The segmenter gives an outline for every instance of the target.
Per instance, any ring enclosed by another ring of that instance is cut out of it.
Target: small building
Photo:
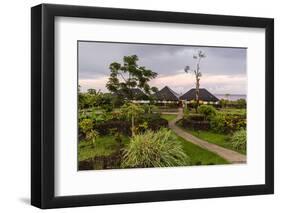
[[[166,86],[159,91],[154,94],[155,102],[158,103],[179,103],[179,97],[180,95],[175,92],[170,88],[167,86]]]
[[[127,100],[130,100],[137,103],[147,103],[145,102],[149,103],[149,98],[141,89],[137,88],[132,88],[127,91],[128,92],[123,91],[119,91],[113,94],[115,95],[123,98]]]
[[[217,105],[219,103],[219,99],[208,91],[207,89],[202,88],[200,89],[199,90],[199,102],[202,104],[213,104]],[[191,89],[187,92],[178,98],[183,101],[184,101],[184,103],[188,104],[192,103],[196,101],[196,89],[194,88],[192,89]]]

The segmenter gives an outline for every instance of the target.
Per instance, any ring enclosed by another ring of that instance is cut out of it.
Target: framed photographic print
[[[176,200],[266,194],[272,194],[274,190],[274,25],[273,19],[248,17],[107,8],[43,4],[31,8],[31,17],[32,61],[31,65],[32,111],[31,204],[41,208],[51,208],[98,205]]]

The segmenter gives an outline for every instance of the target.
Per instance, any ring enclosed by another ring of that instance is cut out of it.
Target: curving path
[[[169,126],[177,135],[194,144],[201,147],[202,148],[215,153],[231,163],[246,163],[246,156],[237,152],[222,147],[215,144],[210,143],[204,140],[200,139],[185,131],[176,125],[176,122],[182,118],[183,116],[183,109],[179,107],[179,111],[176,119],[169,121]]]

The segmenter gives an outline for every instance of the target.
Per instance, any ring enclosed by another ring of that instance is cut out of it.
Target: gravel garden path
[[[208,142],[204,140],[200,139],[185,131],[176,125],[176,122],[181,119],[182,119],[183,115],[183,109],[179,107],[179,111],[176,119],[169,121],[169,126],[177,135],[194,144],[202,148],[217,154],[229,162],[234,164],[241,163],[246,163],[246,156],[237,152],[222,147]]]

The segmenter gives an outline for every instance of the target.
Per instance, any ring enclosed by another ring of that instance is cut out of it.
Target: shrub
[[[210,125],[209,121],[196,121],[188,119],[185,119],[185,118],[180,121],[182,122],[180,122],[183,127],[188,129],[199,130],[209,130],[210,126]]]
[[[146,122],[147,124],[147,128],[151,130],[156,131],[162,128],[167,128],[168,126],[168,122],[167,120],[160,117],[160,114],[156,114],[152,113],[154,114],[144,114],[138,118],[137,123],[137,125],[141,125]]]
[[[224,133],[226,132],[225,123],[226,122],[225,117],[223,114],[217,114],[217,115],[212,117],[210,121],[210,126],[213,131],[219,133]]]
[[[188,106],[186,106],[183,111],[184,117],[185,118],[187,118],[189,115],[190,114]]]
[[[239,99],[234,101],[231,100],[221,99],[219,103],[222,108],[226,108],[226,107],[230,108],[234,108],[241,109],[246,108],[247,104],[246,100],[242,98]]]
[[[125,148],[123,154],[122,163],[122,167],[138,168],[153,167],[163,167],[180,166],[184,166],[189,164],[189,158],[184,152],[180,143],[170,130],[162,128],[162,129],[156,132],[151,131],[147,131],[142,134],[136,135],[132,138],[130,142]]]
[[[209,121],[205,120],[205,116],[202,114],[189,114],[188,116],[184,116],[184,117],[181,121],[182,126],[185,128],[187,128],[195,130],[209,130],[210,126]]]
[[[154,106],[156,105],[148,104],[144,104],[141,106],[146,114],[150,114],[156,111],[158,111],[158,107]]]
[[[210,125],[212,129],[214,132],[223,133],[232,133],[241,129],[242,128],[246,128],[246,120],[243,115],[231,114],[218,113],[218,114],[210,118]]]
[[[122,134],[127,135],[131,135],[131,129],[130,122],[121,120],[109,120],[102,123],[96,124],[94,127],[95,130],[99,132],[100,135],[107,135],[112,133],[112,129],[117,129],[115,130],[119,132]]]
[[[90,170],[111,169],[120,168],[121,161],[121,157],[118,152],[115,152],[107,156],[96,156],[92,158],[81,161],[79,161],[78,166],[78,170]]]
[[[83,119],[81,119],[79,123],[79,128],[80,132],[83,132],[81,133],[86,134],[91,131],[93,127],[93,123],[91,119],[85,118]]]
[[[205,119],[204,115],[200,114],[188,114],[190,115],[186,118],[193,121],[204,121],[205,120],[204,117]]]
[[[246,108],[247,104],[245,99],[240,98],[240,100],[239,98],[236,102],[237,106],[237,108]]]
[[[211,118],[212,117],[216,115],[217,113],[217,111],[213,106],[209,105],[201,105],[200,107],[199,105],[198,111],[199,113],[204,115],[205,119],[206,120],[210,120]]]
[[[247,134],[247,133],[245,129],[241,129],[241,130],[235,132],[232,137],[231,139],[231,143],[233,147],[234,148],[238,150],[242,150],[244,151],[246,150]]]

